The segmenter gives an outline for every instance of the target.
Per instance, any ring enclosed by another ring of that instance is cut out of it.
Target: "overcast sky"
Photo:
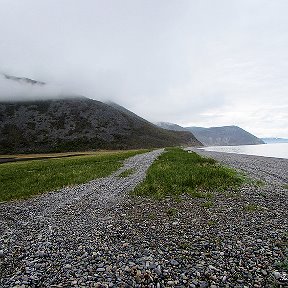
[[[0,0],[0,72],[49,82],[54,88],[48,92],[59,90],[83,95],[98,100],[112,100],[122,105],[150,121],[164,121],[176,123],[185,126],[209,126],[237,125],[260,137],[267,136],[288,137],[288,0],[104,0]],[[0,98],[20,96],[22,87],[5,86],[4,81],[0,81]],[[24,90],[23,97],[28,93]]]

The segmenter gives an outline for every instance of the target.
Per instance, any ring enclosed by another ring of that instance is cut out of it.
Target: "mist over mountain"
[[[81,94],[72,92],[73,90],[69,88],[69,85],[58,85],[54,83],[50,83],[29,78],[25,77],[21,77],[4,73],[0,73],[0,102],[27,101],[57,99],[71,98],[71,94],[74,97],[81,95]]]
[[[175,131],[187,131],[187,129],[179,125],[173,123],[167,122],[156,122],[155,124],[160,127],[164,129]]]
[[[264,144],[264,141],[258,138],[252,134],[237,126],[232,126],[212,127],[208,128],[198,127],[182,127],[176,124],[164,122],[158,122],[157,125],[162,128],[170,130],[179,131],[189,131],[193,133],[198,140],[206,146],[222,146],[245,145],[249,145]]]
[[[162,129],[147,121],[121,106],[114,104],[114,107],[101,102],[83,97],[70,97],[72,98],[45,100],[23,101],[8,101],[0,103],[0,153],[18,153],[39,152],[62,151],[81,151],[95,149],[119,149],[148,148],[181,145],[201,146],[202,145],[194,136],[191,132],[186,131],[182,132],[170,131]]]
[[[176,124],[164,122],[159,122],[156,126],[120,105],[111,101],[105,103],[70,93],[66,94],[57,87],[44,82],[24,77],[14,76],[2,73],[0,79],[5,86],[1,86],[0,103],[0,152],[7,153],[61,151],[98,149],[122,149],[159,147],[181,145],[201,146],[203,142],[205,146],[224,145],[234,145],[263,144],[262,140],[237,126],[231,126],[204,128],[200,127],[182,127]]]
[[[0,78],[0,101],[9,98],[16,100],[46,99],[55,95],[82,95],[102,102],[111,100],[124,106],[150,121],[170,121],[174,123],[186,123],[185,126],[211,127],[234,124],[243,127],[255,135],[263,137],[270,136],[288,138],[288,82],[285,76],[288,74],[287,50],[288,46],[288,33],[287,0],[197,1],[185,0],[181,1],[165,0],[156,1],[114,0],[106,1],[48,0],[44,1],[34,0],[20,1],[2,0],[0,8],[0,33],[1,37],[0,54],[0,72],[22,78],[45,82],[47,85],[30,85],[25,93],[20,93],[19,88],[23,81],[14,81],[13,87],[5,87]],[[49,89],[54,89],[56,93],[50,93]]]
[[[23,77],[12,76],[4,73],[1,74],[3,75],[5,79],[14,81],[18,83],[21,83],[35,85],[39,85],[41,86],[46,84],[45,82],[34,80],[29,78]]]

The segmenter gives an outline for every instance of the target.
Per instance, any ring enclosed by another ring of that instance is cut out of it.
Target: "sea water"
[[[215,146],[200,148],[209,151],[222,152],[229,153],[233,153],[250,155],[263,156],[268,157],[283,158],[288,159],[288,143],[274,143],[272,144],[248,145],[230,146]]]

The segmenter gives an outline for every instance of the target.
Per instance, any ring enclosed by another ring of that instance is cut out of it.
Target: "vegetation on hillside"
[[[83,97],[74,98],[20,102],[10,102],[0,103],[0,154],[29,153],[44,153],[74,151],[81,151],[105,149],[136,149],[185,145],[194,146],[198,146],[202,145],[194,136],[190,131],[169,131],[158,127],[127,110],[122,107],[122,109],[113,107],[101,102]]]

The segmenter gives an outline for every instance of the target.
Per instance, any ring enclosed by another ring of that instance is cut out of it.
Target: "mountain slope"
[[[138,121],[143,121],[147,123],[152,124],[152,123],[143,118],[139,116],[133,112],[118,104],[114,102],[110,101],[109,101],[107,102],[106,103],[106,104],[125,114],[129,116],[135,120]]]
[[[159,129],[160,127],[163,133],[163,129],[167,134],[167,130],[176,132],[176,134],[181,135],[185,135],[188,130],[178,125],[174,124],[173,124],[183,129],[167,129],[166,127],[162,127],[156,123],[157,124],[153,124],[129,110],[120,105],[113,102],[110,102],[106,103],[110,106],[111,106],[121,112],[122,112],[130,117],[132,117],[134,121],[138,122],[139,120],[153,126],[153,127]],[[203,146],[203,144],[194,136],[192,132],[189,131],[191,139],[190,138],[190,143],[194,144],[192,145],[195,146]],[[163,123],[167,123],[165,122],[160,122]]]
[[[264,142],[268,144],[277,143],[288,143],[288,139],[283,138],[279,138],[271,137],[269,138],[261,138]]]
[[[38,152],[61,151],[76,151],[94,149],[116,149],[145,148],[169,146],[182,145],[201,145],[190,132],[180,132],[170,131],[159,128],[145,120],[139,117],[133,117],[127,113],[101,102],[82,97],[53,100],[19,102],[4,102],[0,103],[0,153],[15,153]]]
[[[243,145],[249,145],[264,144],[264,142],[260,139],[248,132],[241,128],[237,126],[225,126],[221,127],[213,127],[209,128],[195,127],[184,127],[193,133],[199,141],[200,141],[206,146],[220,146]]]
[[[263,140],[260,139],[248,132],[241,128],[237,126],[227,126],[206,128],[200,127],[183,127],[176,124],[171,123],[167,122],[158,122],[157,125],[162,128],[175,131],[188,131],[192,132],[195,137],[202,143],[206,146],[220,146],[243,145],[247,145],[264,144]]]
[[[179,125],[173,123],[167,122],[156,122],[158,123],[154,123],[159,127],[160,127],[164,129],[175,131],[187,131],[187,129]]]

